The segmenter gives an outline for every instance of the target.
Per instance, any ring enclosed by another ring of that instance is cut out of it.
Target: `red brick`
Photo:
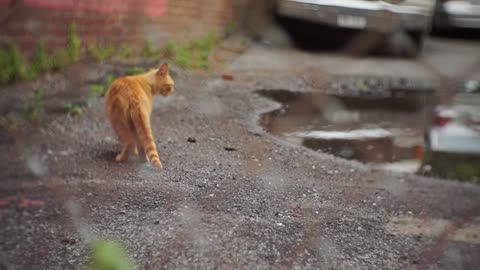
[[[27,50],[34,46],[39,38],[46,39],[48,50],[53,50],[54,47],[65,46],[68,25],[74,22],[77,26],[77,32],[83,43],[96,42],[128,43],[132,46],[143,46],[144,40],[149,36],[143,36],[142,28],[147,25],[158,26],[158,30],[174,35],[184,33],[205,33],[211,30],[223,29],[224,24],[233,18],[235,13],[233,4],[226,0],[167,0],[165,13],[161,16],[150,16],[146,14],[159,14],[165,6],[157,0],[82,0],[81,4],[75,0],[62,0],[57,8],[39,8],[46,3],[54,3],[48,0],[24,0],[27,6],[20,9],[4,25],[0,31],[1,35],[15,39],[20,43],[22,50]],[[37,30],[31,33],[27,32],[24,26],[26,18],[34,21],[39,25]],[[108,10],[118,11],[110,14]],[[100,12],[94,12],[90,10],[97,10]]]

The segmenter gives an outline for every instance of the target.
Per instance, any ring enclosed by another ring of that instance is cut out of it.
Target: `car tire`
[[[409,36],[412,42],[412,48],[407,56],[412,57],[418,57],[420,54],[423,48],[424,39],[425,35],[423,32],[419,31],[414,31],[416,32],[411,32],[410,31]]]
[[[399,57],[415,58],[421,53],[423,46],[424,37],[424,33],[420,31],[404,31],[400,30],[391,34],[387,39],[387,43],[386,47],[388,48],[390,54]]]
[[[435,0],[435,6],[433,14],[432,23],[432,33],[435,34],[441,34],[449,30],[448,23],[448,17],[444,10],[443,4],[442,1],[437,0],[436,2]]]

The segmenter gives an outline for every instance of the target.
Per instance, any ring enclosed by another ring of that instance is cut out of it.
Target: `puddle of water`
[[[343,158],[361,161],[373,167],[397,172],[422,173],[448,178],[453,178],[474,181],[480,177],[480,170],[473,170],[462,162],[458,167],[464,171],[459,173],[456,168],[447,167],[446,164],[454,164],[458,161],[465,159],[466,154],[448,155],[442,155],[440,160],[432,152],[424,153],[426,132],[431,129],[438,98],[433,90],[429,88],[417,89],[405,87],[389,87],[388,93],[376,94],[368,90],[357,90],[355,95],[337,91],[300,93],[283,90],[260,90],[256,93],[282,103],[282,108],[262,115],[260,123],[267,131],[286,140],[306,147],[335,155]],[[468,155],[468,160],[473,162],[480,168],[479,157]],[[337,90],[345,87],[336,85]],[[468,171],[469,175],[462,172]]]
[[[427,87],[419,90],[406,87],[390,87],[388,93],[377,94],[373,91],[357,89],[356,95],[343,91],[315,92],[303,93],[284,90],[260,90],[256,93],[282,103],[280,109],[261,115],[260,124],[269,132],[293,143],[348,159],[357,160],[376,168],[399,172],[418,173],[446,178],[466,180],[480,183],[480,168],[474,164],[480,164],[480,155],[462,153],[440,153],[430,150],[426,151],[425,135],[437,127],[431,121],[435,119],[438,98],[433,90]],[[475,137],[471,137],[469,141],[480,141],[480,133]],[[337,90],[346,87],[336,84]],[[454,137],[448,141],[460,141]]]
[[[281,90],[261,90],[259,94],[266,96],[283,104],[282,109],[263,115],[261,123],[268,131],[287,140],[303,145],[312,149],[333,154],[344,158],[357,160],[368,163],[378,164],[409,160],[417,160],[417,166],[404,166],[407,171],[417,170],[420,165],[417,150],[423,143],[423,128],[430,119],[428,115],[432,109],[433,101],[430,93],[423,92],[415,94],[409,93],[401,97],[387,96],[379,96],[357,97],[323,94],[325,93],[297,93]],[[401,164],[395,169],[401,171]]]

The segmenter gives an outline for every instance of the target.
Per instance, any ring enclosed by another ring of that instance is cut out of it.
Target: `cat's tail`
[[[162,164],[159,158],[153,136],[152,135],[148,113],[144,110],[140,108],[136,108],[131,110],[131,115],[132,121],[134,125],[136,133],[141,144],[151,163],[158,168],[162,169]]]

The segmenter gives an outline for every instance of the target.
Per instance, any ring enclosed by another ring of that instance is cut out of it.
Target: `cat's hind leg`
[[[127,145],[123,145],[120,153],[116,155],[116,161],[120,162],[127,161],[130,154],[134,152],[135,151],[134,146],[133,144],[129,144]]]
[[[112,121],[112,124],[113,128],[117,134],[122,145],[122,148],[119,154],[117,154],[115,160],[119,162],[127,161],[130,154],[134,152],[136,147],[135,146],[135,140],[131,130],[128,124],[126,124],[121,121]]]

